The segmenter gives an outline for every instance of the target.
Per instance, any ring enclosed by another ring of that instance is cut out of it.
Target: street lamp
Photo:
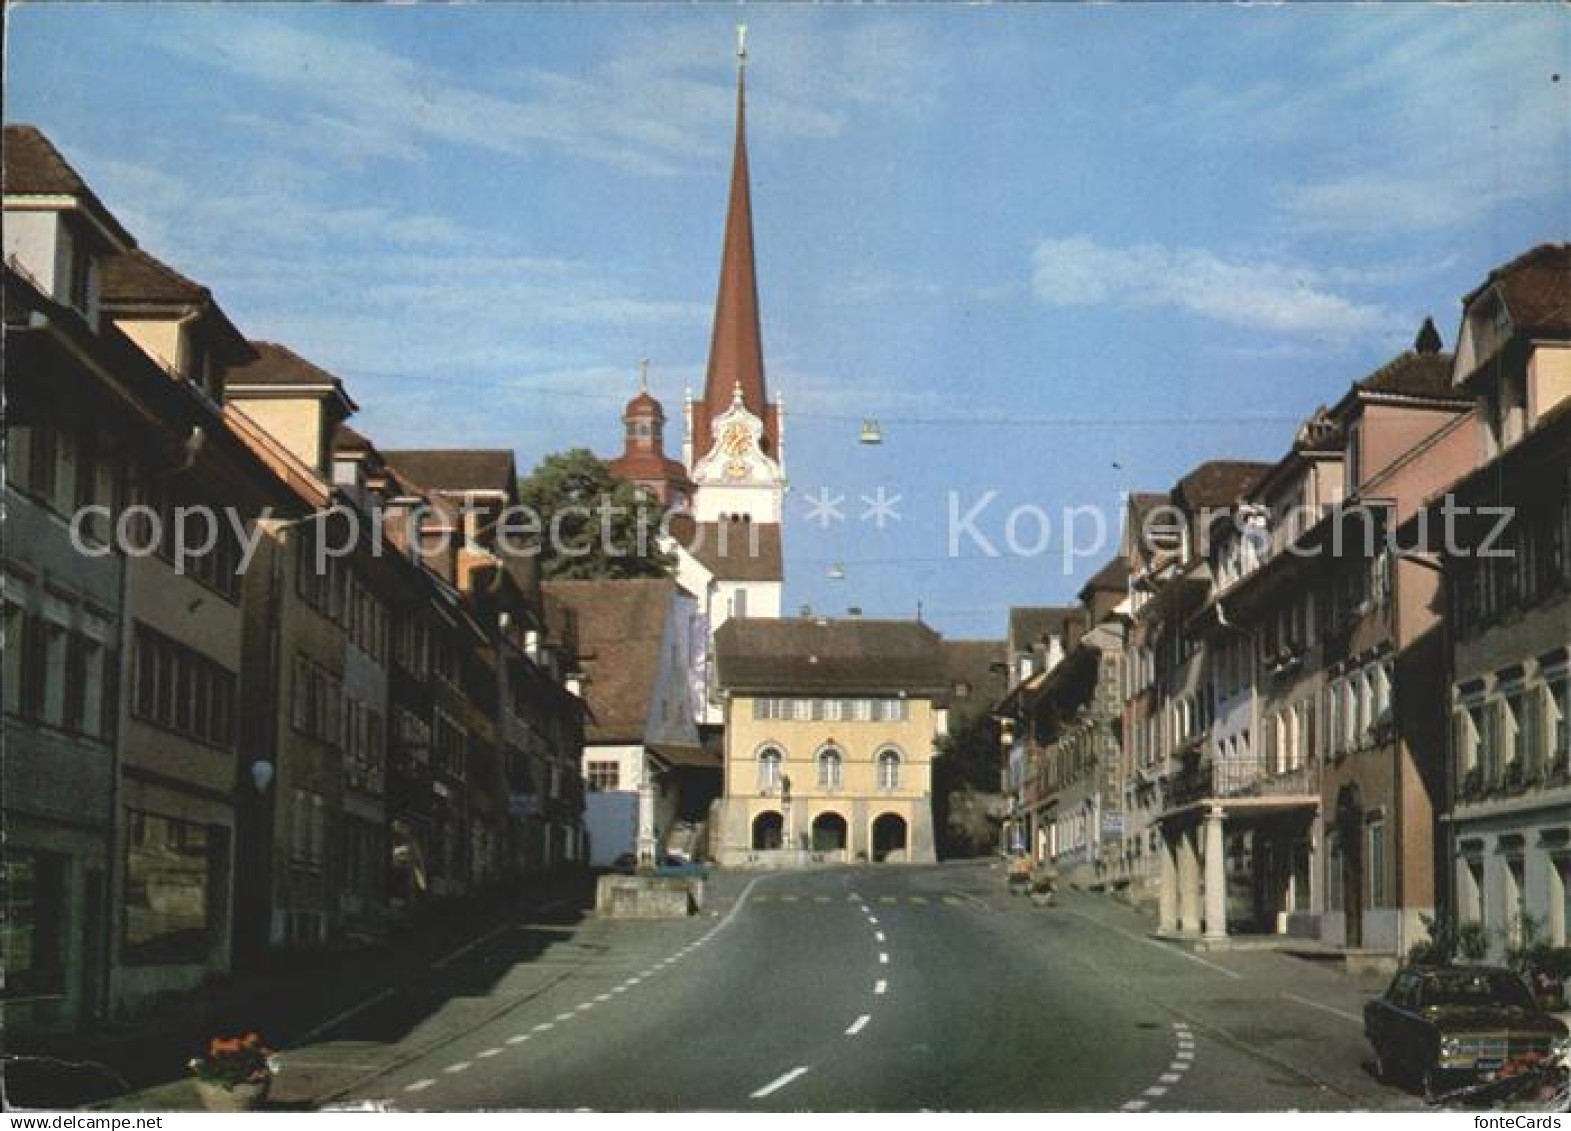
[[[254,786],[259,794],[265,794],[275,776],[275,765],[271,760],[261,759],[252,763],[250,767],[250,775]]]

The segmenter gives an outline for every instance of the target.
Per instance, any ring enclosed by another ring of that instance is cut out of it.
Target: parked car
[[[680,876],[702,878],[707,877],[707,869],[702,863],[691,860],[681,855],[668,853],[660,856],[657,861],[655,873],[662,876]]]
[[[1521,978],[1510,969],[1480,966],[1412,967],[1401,968],[1382,997],[1370,1000],[1364,1008],[1364,1032],[1374,1052],[1376,1074],[1386,1081],[1409,1081],[1419,1084],[1430,1100],[1466,1086],[1492,1080],[1524,1063],[1547,1057],[1555,1045],[1567,1039],[1567,1027],[1544,1011]]]

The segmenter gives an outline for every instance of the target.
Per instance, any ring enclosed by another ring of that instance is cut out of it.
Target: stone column
[[[1188,933],[1198,933],[1201,928],[1200,917],[1200,880],[1196,846],[1196,834],[1194,828],[1186,828],[1179,831],[1177,847],[1177,867],[1179,883],[1178,904],[1178,923],[1180,931]]]
[[[1176,933],[1178,927],[1178,873],[1174,858],[1174,847],[1164,830],[1160,830],[1159,845],[1159,880],[1158,901],[1159,917],[1158,930],[1164,934]]]
[[[1204,825],[1204,936],[1209,939],[1224,939],[1227,934],[1226,911],[1226,877],[1223,811],[1219,805],[1208,810]]]

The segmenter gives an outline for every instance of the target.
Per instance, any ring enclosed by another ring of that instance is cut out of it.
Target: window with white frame
[[[900,784],[901,758],[899,752],[891,748],[886,748],[879,753],[877,762],[878,782],[879,788],[885,790],[892,790],[898,788]]]
[[[767,790],[776,789],[780,787],[783,756],[781,750],[773,746],[766,746],[757,754],[757,774],[759,788]]]
[[[1550,766],[1562,769],[1571,764],[1571,680],[1563,670],[1558,676],[1547,683],[1545,728],[1548,744]]]
[[[819,788],[827,790],[839,789],[843,781],[843,757],[838,749],[831,747],[819,752],[817,759],[817,780]]]

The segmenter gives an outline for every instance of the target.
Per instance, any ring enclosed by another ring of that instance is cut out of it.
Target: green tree
[[[529,475],[519,480],[520,501],[538,520],[541,576],[548,579],[638,578],[670,576],[675,559],[658,545],[664,511],[661,503],[611,474],[606,464],[586,449],[577,448],[546,457]]]
[[[997,797],[1000,783],[1000,751],[997,725],[988,709],[952,716],[950,733],[939,737],[932,772],[933,807],[939,853],[945,859],[991,854],[997,846],[999,832],[996,815],[990,815],[989,799]]]

